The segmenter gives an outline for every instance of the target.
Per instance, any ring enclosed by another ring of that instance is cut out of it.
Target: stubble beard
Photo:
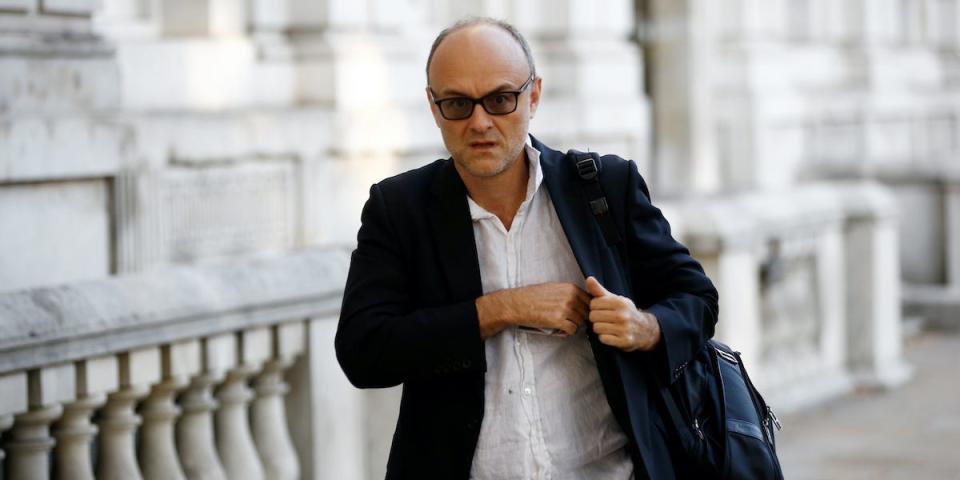
[[[491,161],[482,156],[468,160],[458,160],[454,158],[455,162],[463,169],[472,176],[478,178],[492,178],[501,174],[510,168],[519,159],[524,148],[524,143],[505,153],[494,161],[495,166],[492,170],[482,167]]]

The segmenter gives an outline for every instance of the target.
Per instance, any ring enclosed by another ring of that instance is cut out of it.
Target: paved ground
[[[787,480],[804,480],[861,479],[960,480],[960,334],[937,334],[923,333],[909,340],[905,348],[906,356],[914,368],[914,377],[907,385],[894,391],[856,393],[812,410],[782,418],[784,429],[778,436],[778,450]]]

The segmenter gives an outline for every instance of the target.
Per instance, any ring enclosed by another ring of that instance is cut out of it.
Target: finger
[[[617,310],[629,307],[629,305],[624,298],[616,295],[611,294],[603,297],[596,297],[591,300],[589,304],[590,310]]]
[[[599,339],[601,343],[612,346],[618,348],[625,348],[625,342],[619,337],[614,335],[606,334],[602,335],[598,335],[598,339]]]
[[[579,325],[569,320],[565,320],[567,321],[562,322],[559,327],[561,331],[562,331],[567,335],[571,335],[575,334],[579,327]]]
[[[588,319],[594,323],[609,323],[623,325],[627,323],[629,317],[621,310],[616,310],[611,309],[607,310],[591,310]]]
[[[593,323],[592,328],[595,333],[599,335],[607,335],[620,336],[622,332],[620,327],[614,324],[610,323]]]
[[[593,323],[613,323],[614,319],[611,311],[605,310],[591,310],[588,317],[588,320]]]
[[[595,277],[589,276],[586,280],[585,284],[587,288],[587,292],[596,297],[600,297],[610,294],[599,282]]]
[[[578,328],[582,324],[588,321],[589,317],[589,307],[581,305],[577,305],[569,309],[568,313],[567,318],[577,324]]]

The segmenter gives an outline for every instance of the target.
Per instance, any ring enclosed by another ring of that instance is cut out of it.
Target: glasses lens
[[[512,113],[517,108],[517,94],[509,92],[499,92],[488,95],[482,99],[484,108],[489,114],[499,115]]]
[[[453,120],[466,118],[470,116],[472,112],[474,104],[470,99],[463,97],[458,97],[445,100],[440,103],[441,112],[445,118]]]

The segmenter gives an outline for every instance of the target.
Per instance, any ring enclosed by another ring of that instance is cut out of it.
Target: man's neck
[[[496,215],[507,230],[511,227],[512,221],[526,196],[529,177],[528,159],[524,148],[520,157],[504,171],[498,175],[492,177],[480,178],[464,174],[458,171],[466,187],[468,193],[475,203],[487,211]]]

